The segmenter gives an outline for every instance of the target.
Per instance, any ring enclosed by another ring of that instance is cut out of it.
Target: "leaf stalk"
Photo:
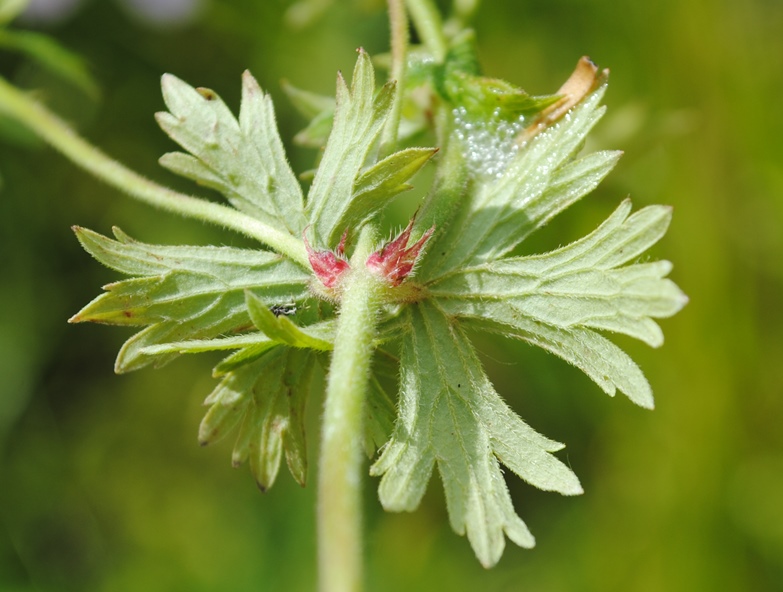
[[[12,117],[28,127],[74,163],[105,182],[138,200],[163,210],[233,230],[263,243],[309,270],[309,265],[302,241],[298,238],[274,228],[235,209],[177,192],[151,181],[112,159],[78,135],[61,119],[44,106],[0,77],[0,112]]]
[[[363,264],[372,247],[375,232],[367,226],[360,237],[353,260],[357,263],[342,283],[343,292],[327,386],[323,420],[318,487],[318,544],[320,592],[358,592],[362,587],[362,506],[361,502],[362,432],[363,409],[370,371],[378,315],[381,304],[381,286],[378,279]]]
[[[416,29],[420,37],[438,63],[442,63],[446,56],[448,49],[447,41],[443,32],[443,27],[441,17],[435,4],[430,0],[406,0],[407,6]]]
[[[395,94],[391,110],[383,134],[381,146],[381,156],[391,154],[397,141],[402,107],[402,97],[407,67],[407,55],[409,35],[408,20],[404,0],[388,0],[388,9],[390,24],[391,66],[389,74],[390,81],[396,81]]]

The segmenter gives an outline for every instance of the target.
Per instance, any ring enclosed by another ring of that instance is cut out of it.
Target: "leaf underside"
[[[669,317],[681,309],[688,300],[673,282],[665,278],[672,266],[666,261],[623,265],[634,259],[660,239],[667,229],[671,215],[670,207],[650,206],[630,215],[631,203],[627,199],[597,230],[580,240],[544,255],[502,259],[453,272],[433,283],[429,289],[446,312],[473,321],[474,326],[524,339],[558,355],[581,369],[611,396],[618,388],[637,404],[649,408],[654,405],[650,386],[637,366],[623,351],[594,330],[604,330],[626,334],[656,347],[663,343],[663,334],[653,318]]]
[[[232,455],[232,463],[237,467],[247,461],[260,489],[265,492],[275,482],[283,455],[294,479],[301,485],[305,486],[307,465],[304,422],[304,409],[314,366],[314,354],[306,350],[276,346],[260,358],[227,374],[205,402],[211,406],[199,428],[199,441],[203,446],[219,441],[239,425],[239,431]]]
[[[360,49],[350,88],[340,74],[337,79],[336,102],[331,130],[307,200],[307,212],[317,240],[325,246],[334,247],[346,229],[357,229],[378,213],[398,194],[409,189],[408,180],[422,168],[437,150],[432,148],[409,148],[390,155],[380,161],[376,160],[377,142],[392,106],[394,83],[388,83],[375,93],[374,68],[368,55]]]
[[[662,345],[663,334],[653,319],[669,317],[681,309],[688,299],[667,276],[672,266],[665,261],[639,263],[635,261],[665,234],[671,217],[670,207],[652,206],[631,214],[631,201],[626,199],[598,229],[576,242],[546,254],[528,257],[507,257],[523,239],[591,191],[615,165],[621,153],[603,152],[577,156],[586,136],[603,113],[601,87],[552,127],[528,140],[499,178],[474,178],[466,190],[443,183],[447,191],[465,191],[454,219],[430,246],[417,278],[426,286],[429,299],[405,310],[400,365],[399,414],[393,435],[371,472],[382,476],[378,492],[385,509],[411,511],[417,507],[436,464],[443,481],[451,524],[457,533],[466,534],[480,562],[487,567],[495,564],[502,554],[506,536],[523,548],[534,545],[533,537],[513,509],[501,471],[501,463],[538,488],[570,495],[581,493],[581,486],[572,472],[551,454],[563,446],[538,435],[506,406],[485,375],[463,328],[471,327],[521,339],[542,347],[578,367],[611,396],[619,389],[640,406],[651,408],[654,402],[650,385],[631,357],[597,331],[621,332],[655,347]]]
[[[164,99],[169,111],[155,115],[161,128],[189,153],[174,152],[164,155],[160,161],[163,166],[202,185],[216,190],[223,194],[234,207],[262,221],[299,237],[306,224],[304,213],[304,200],[301,188],[287,161],[278,131],[272,102],[249,72],[243,74],[242,99],[239,117],[235,117],[216,93],[208,89],[196,89],[172,75],[164,75],[162,82]]]
[[[519,546],[532,547],[534,539],[513,508],[500,466],[501,462],[526,481],[540,488],[570,495],[581,493],[581,485],[569,468],[551,454],[563,446],[538,434],[513,413],[496,392],[484,373],[472,345],[457,322],[433,305],[423,303],[408,309],[406,333],[402,340],[399,416],[393,436],[370,472],[382,476],[379,489],[381,502],[387,510],[410,511],[417,508],[436,463],[442,477],[452,526],[457,533],[466,535],[483,566],[492,566],[500,559],[505,543],[504,533]]]
[[[430,248],[426,263],[422,263],[423,280],[432,280],[452,270],[497,259],[508,253],[531,233],[594,189],[615,165],[620,156],[620,152],[604,151],[574,159],[587,134],[602,116],[605,110],[599,103],[605,89],[601,88],[572,110],[568,117],[536,136],[521,148],[500,178],[477,179],[449,227]]]
[[[671,279],[668,261],[638,262],[639,257],[666,233],[672,210],[656,205],[633,212],[627,199],[594,232],[566,246],[541,255],[511,258],[509,254],[528,236],[595,188],[615,165],[621,153],[608,151],[578,155],[587,135],[604,113],[602,85],[560,119],[516,145],[505,169],[489,176],[469,172],[465,162],[470,140],[449,138],[441,155],[436,185],[417,220],[425,229],[442,216],[416,268],[419,302],[390,306],[379,322],[378,349],[365,403],[363,446],[369,457],[381,451],[370,473],[380,477],[379,496],[387,511],[412,511],[418,506],[436,466],[442,478],[451,526],[467,539],[486,568],[499,562],[507,537],[521,547],[533,547],[534,538],[513,507],[503,473],[504,466],[535,487],[571,496],[583,492],[575,474],[553,454],[564,446],[539,434],[516,415],[492,386],[465,331],[470,327],[520,339],[546,349],[582,370],[610,396],[619,390],[642,407],[653,407],[651,386],[633,360],[600,332],[622,333],[658,348],[664,340],[656,319],[670,317],[688,301]],[[335,311],[311,298],[312,273],[269,251],[217,247],[165,246],[139,243],[115,228],[115,240],[77,227],[78,241],[101,263],[131,277],[111,284],[70,320],[141,327],[122,347],[115,366],[118,373],[167,362],[181,353],[228,351],[213,373],[221,380],[204,403],[210,406],[199,429],[199,443],[207,446],[236,431],[232,460],[235,465],[247,462],[262,491],[274,484],[284,457],[294,479],[304,486],[307,476],[304,412],[315,369],[333,347]],[[240,114],[236,118],[213,90],[195,88],[168,74],[162,79],[167,112],[156,115],[163,130],[186,151],[164,155],[160,162],[171,170],[222,193],[234,208],[298,238],[310,226],[316,248],[334,248],[345,230],[357,231],[411,185],[409,181],[437,153],[434,148],[410,148],[379,158],[379,138],[393,104],[393,82],[376,91],[371,58],[360,49],[350,86],[338,75],[335,101],[288,87],[293,100],[313,121],[303,136],[305,143],[325,147],[307,199],[285,157],[271,100],[248,72],[244,73]],[[467,71],[440,83],[447,98],[466,93],[485,107],[500,97],[508,111],[539,110],[554,97],[528,97],[520,89]],[[400,377],[397,410],[383,387],[388,376]],[[390,341],[400,341],[400,359],[381,349]]]
[[[185,341],[210,339],[253,327],[244,301],[246,289],[269,303],[298,302],[309,296],[307,285],[309,277],[302,269],[279,255],[269,252],[220,247],[174,247],[146,244],[134,241],[115,228],[115,241],[85,229],[76,229],[77,236],[85,249],[102,263],[125,274],[139,276],[108,285],[105,292],[91,302],[72,318],[72,322],[88,321],[120,325],[147,326],[127,341],[121,350],[116,363],[117,372],[126,372],[151,364],[162,365],[177,355],[170,352],[148,353],[151,346]]]

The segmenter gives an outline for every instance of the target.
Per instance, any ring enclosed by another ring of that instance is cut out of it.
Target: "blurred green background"
[[[587,493],[575,499],[540,493],[513,478],[508,480],[517,509],[538,539],[532,552],[509,545],[501,563],[489,572],[479,567],[466,540],[451,533],[437,479],[416,514],[385,514],[378,505],[374,480],[366,480],[368,590],[601,591],[783,591],[783,114],[783,3],[777,0],[618,3],[610,0],[487,1],[474,19],[485,71],[540,94],[555,91],[584,53],[612,71],[607,115],[590,140],[596,147],[625,149],[626,155],[601,188],[530,241],[530,251],[561,245],[589,231],[629,193],[637,206],[660,202],[674,205],[674,223],[652,256],[675,261],[673,277],[692,300],[677,317],[662,322],[668,343],[659,351],[618,338],[650,377],[658,407],[652,413],[604,396],[587,378],[557,359],[518,343],[478,342],[499,390],[534,428],[569,445],[562,455],[581,478]],[[267,495],[258,492],[247,469],[230,469],[230,441],[202,450],[195,444],[203,397],[212,389],[209,357],[181,359],[161,370],[114,376],[112,359],[129,332],[118,328],[67,325],[65,320],[117,276],[82,252],[68,227],[76,223],[107,234],[114,223],[146,243],[247,244],[235,236],[151,210],[106,187],[3,121],[0,160],[0,591],[187,591],[312,590],[315,586],[314,486],[300,489],[285,472]],[[285,140],[303,124],[280,91],[280,79],[327,94],[332,92],[336,69],[351,70],[357,45],[377,54],[389,46],[383,3],[369,0],[334,1],[315,24],[300,29],[284,25],[290,2],[243,0],[198,2],[96,0],[62,3],[60,15],[30,17],[16,27],[47,31],[86,59],[102,90],[98,101],[68,86],[37,65],[12,53],[0,54],[0,71],[12,81],[37,93],[100,147],[142,173],[188,192],[193,188],[157,166],[157,157],[173,148],[151,116],[162,107],[158,78],[164,71],[215,90],[234,108],[239,104],[240,74],[247,67],[274,96]],[[313,152],[291,147],[293,166],[299,172],[312,166]],[[310,445],[314,456],[321,399],[312,397]]]

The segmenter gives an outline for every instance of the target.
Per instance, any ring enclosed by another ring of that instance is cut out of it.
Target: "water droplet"
[[[454,124],[454,137],[462,144],[464,156],[471,174],[475,177],[487,181],[500,178],[519,149],[515,139],[525,126],[524,117],[511,121],[501,118],[501,109],[495,109],[491,115],[484,118],[469,114],[465,107],[456,107],[452,113]]]

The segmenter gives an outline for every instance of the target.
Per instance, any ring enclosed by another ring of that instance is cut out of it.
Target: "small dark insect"
[[[282,316],[290,316],[296,314],[297,308],[295,304],[291,303],[287,304],[280,304],[272,305],[269,310],[277,317]]]

